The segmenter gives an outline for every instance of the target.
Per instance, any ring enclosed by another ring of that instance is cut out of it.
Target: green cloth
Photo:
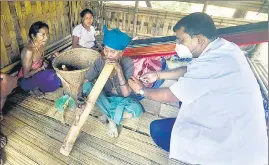
[[[74,110],[76,106],[74,99],[72,98],[68,95],[65,95],[61,97],[56,101],[56,107],[59,112],[64,112],[64,105],[66,105],[66,109],[67,108],[71,110]]]
[[[142,115],[143,109],[143,108],[139,101],[131,97],[123,97],[115,96],[107,97],[103,91],[102,91],[99,97],[98,98],[96,103],[102,112],[107,115],[107,117],[114,121],[118,126],[122,120],[124,112],[126,112],[131,113],[133,117],[139,117]],[[87,96],[88,96],[93,87],[93,83],[89,82],[85,82],[83,85],[83,93]]]

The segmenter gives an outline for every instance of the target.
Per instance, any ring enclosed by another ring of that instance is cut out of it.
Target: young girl
[[[80,14],[81,18],[82,19],[81,24],[77,25],[73,30],[72,35],[72,44],[73,48],[82,48],[80,47],[89,48],[93,48],[96,46],[97,46],[95,38],[96,31],[92,25],[93,21],[93,13],[92,11],[88,9],[84,9]]]

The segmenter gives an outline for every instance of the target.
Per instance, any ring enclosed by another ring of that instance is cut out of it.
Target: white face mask
[[[193,58],[193,56],[191,52],[188,47],[182,44],[176,44],[176,46],[175,50],[177,54],[180,58]]]

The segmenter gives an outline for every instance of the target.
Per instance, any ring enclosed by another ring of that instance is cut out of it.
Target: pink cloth
[[[44,60],[44,58],[41,58],[37,61],[33,61],[32,63],[31,70],[34,70],[39,68],[42,67]],[[23,66],[18,74],[18,78],[24,77],[23,76]]]
[[[140,76],[148,72],[160,71],[162,69],[161,58],[162,57],[147,57],[141,58],[142,57],[138,58],[134,58],[133,60],[135,69],[134,71],[134,75],[138,80]],[[152,87],[153,83],[145,83],[143,84],[147,87]]]

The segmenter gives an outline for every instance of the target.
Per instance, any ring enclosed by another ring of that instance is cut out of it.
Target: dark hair
[[[32,35],[34,35],[35,38],[37,34],[37,32],[38,34],[40,29],[45,27],[45,28],[49,29],[49,26],[45,23],[41,21],[36,21],[38,22],[33,23],[30,28],[29,31],[28,35],[32,41],[33,39]]]
[[[192,36],[201,34],[208,38],[210,40],[215,39],[213,38],[217,37],[217,32],[216,27],[211,17],[208,15],[204,13],[200,12],[195,12],[197,13],[193,13],[184,17],[180,20],[177,23],[173,28],[174,33],[182,27],[184,27],[184,32],[188,34],[192,37]]]
[[[82,18],[88,13],[92,15],[93,16],[94,16],[92,11],[89,9],[84,9],[80,14],[81,18]]]

